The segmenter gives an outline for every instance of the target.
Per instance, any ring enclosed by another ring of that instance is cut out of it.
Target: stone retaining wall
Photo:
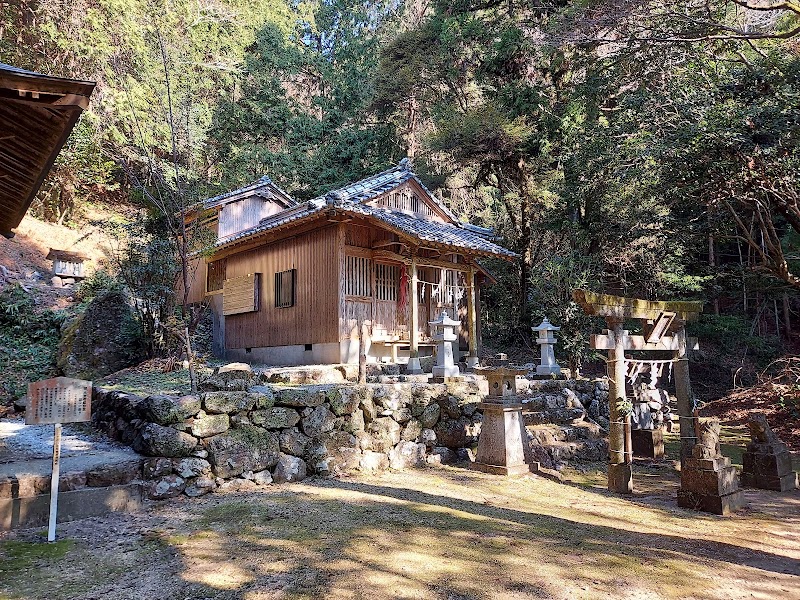
[[[200,496],[220,486],[246,486],[303,479],[307,474],[334,475],[354,470],[378,470],[466,460],[477,442],[482,416],[477,407],[482,398],[475,382],[451,384],[396,383],[392,384],[248,385],[247,389],[210,391],[179,397],[156,395],[143,398],[126,392],[95,389],[93,400],[93,420],[96,426],[149,458],[142,468],[149,496],[158,499],[179,495]],[[228,378],[225,387],[245,388],[241,380]]]

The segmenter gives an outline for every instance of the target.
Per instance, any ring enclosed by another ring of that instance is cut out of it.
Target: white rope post
[[[50,507],[48,533],[48,542],[54,542],[56,537],[57,504],[60,473],[60,457],[61,445],[62,423],[55,423],[54,428],[53,455],[50,498]]]

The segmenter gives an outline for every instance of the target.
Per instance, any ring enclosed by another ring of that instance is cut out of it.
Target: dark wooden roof
[[[81,113],[87,106],[96,83],[48,76],[20,69],[0,63],[0,234],[9,237],[13,236],[12,229],[20,223]]]

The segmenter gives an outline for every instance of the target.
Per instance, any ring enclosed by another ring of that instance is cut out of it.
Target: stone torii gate
[[[625,351],[668,351],[672,353],[681,441],[681,465],[691,456],[696,440],[694,424],[694,407],[689,372],[687,349],[694,349],[696,342],[687,340],[685,326],[688,321],[695,320],[702,311],[702,302],[657,302],[596,293],[576,288],[572,296],[588,315],[605,317],[608,328],[603,334],[592,335],[590,344],[593,349],[608,351],[607,369],[609,381],[609,447],[608,490],[620,493],[631,493],[633,489],[631,462],[632,452],[630,432],[630,415],[621,415],[616,400],[626,397],[626,364]],[[643,335],[631,335],[624,328],[625,319],[641,320]]]

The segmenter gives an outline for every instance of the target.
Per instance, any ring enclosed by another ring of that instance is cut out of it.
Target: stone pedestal
[[[770,443],[763,443],[751,442],[743,456],[743,469],[741,480],[743,486],[779,491],[795,490],[798,486],[797,472],[793,471],[791,456],[785,443],[777,441]]]
[[[628,463],[616,463],[618,464],[608,463],[608,490],[615,493],[629,494],[633,492],[632,469],[632,465]]]
[[[778,491],[786,491],[796,489],[798,485],[797,474],[793,471],[791,456],[787,446],[773,432],[764,414],[759,412],[754,412],[749,415],[748,423],[751,439],[743,456],[742,486],[753,487]]]
[[[471,469],[493,474],[508,475],[522,475],[536,470],[537,465],[533,465],[533,469],[526,462],[525,446],[527,439],[522,416],[522,404],[517,402],[483,402],[478,405],[483,412],[483,418],[475,462],[470,465]]]
[[[736,468],[730,464],[730,459],[719,456],[714,458],[702,458],[690,457],[686,459],[685,464],[681,472],[681,488],[678,492],[678,506],[694,509],[721,515],[726,515],[744,506],[743,492],[738,488],[738,479]]]
[[[660,459],[664,457],[663,429],[659,428],[657,429],[635,429],[631,431],[632,449],[635,456],[647,458]]]
[[[418,357],[410,357],[406,369],[406,373],[411,374],[422,374],[423,372],[421,366],[420,361]]]

